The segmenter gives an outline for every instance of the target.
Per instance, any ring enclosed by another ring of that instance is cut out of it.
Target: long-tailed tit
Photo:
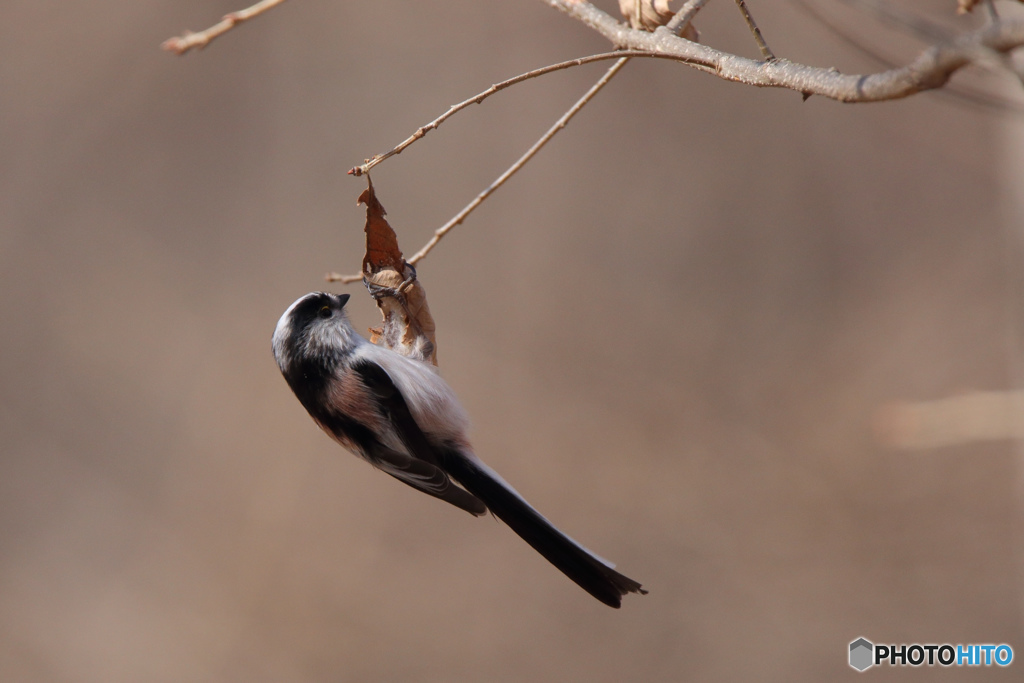
[[[489,510],[578,585],[605,604],[618,608],[625,593],[646,593],[641,584],[615,571],[613,566],[559,531],[494,471],[475,456],[466,437],[467,419],[452,390],[431,365],[369,342],[354,331],[343,309],[350,296],[317,292],[306,295],[292,304],[279,320],[273,338],[273,352],[286,381],[317,424],[337,442],[376,467],[412,487],[480,517]]]

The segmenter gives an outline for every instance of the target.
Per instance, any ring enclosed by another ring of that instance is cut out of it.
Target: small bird
[[[477,516],[492,512],[564,574],[604,604],[618,609],[625,593],[647,594],[641,584],[615,571],[612,565],[555,528],[514,489],[474,454],[466,436],[468,420],[454,393],[432,365],[369,342],[352,328],[344,309],[350,295],[313,292],[295,301],[280,318],[273,336],[273,354],[289,386],[317,424],[334,440],[374,466],[408,485]]]

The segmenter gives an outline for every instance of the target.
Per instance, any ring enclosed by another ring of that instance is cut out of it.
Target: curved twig
[[[519,170],[593,98],[629,60],[629,57],[622,57],[586,92],[536,143],[460,212],[435,232],[431,239],[416,253],[408,261],[414,265],[429,253],[450,230],[459,224],[491,194]]]
[[[434,232],[434,234],[422,248],[407,261],[414,265],[427,255],[451,229],[458,225],[490,195],[518,171],[570,121],[618,72],[629,60],[630,56],[621,56],[618,60],[537,142],[513,164],[455,216]],[[361,280],[362,275],[343,275],[336,273],[329,273],[326,277],[326,281],[347,284]],[[410,138],[406,147],[414,140]]]
[[[389,157],[399,154],[412,144],[423,137],[430,131],[438,128],[443,122],[456,113],[474,104],[478,104],[492,95],[500,91],[524,81],[557,71],[598,61],[634,56],[649,57],[660,57],[670,59],[678,59],[674,56],[653,54],[642,50],[622,50],[614,52],[603,53],[558,63],[527,72],[493,85],[486,90],[449,108],[445,113],[416,130],[413,134],[390,150],[366,160],[360,165],[349,170],[348,175],[361,176]]]

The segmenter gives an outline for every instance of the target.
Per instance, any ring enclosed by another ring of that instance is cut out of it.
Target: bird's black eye
[[[320,318],[329,318],[332,316],[333,312],[330,307],[325,305],[319,309],[318,314]]]

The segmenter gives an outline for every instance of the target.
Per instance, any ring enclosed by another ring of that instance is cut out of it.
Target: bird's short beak
[[[340,307],[344,307],[349,299],[351,294],[346,293],[337,295],[338,302]]]

